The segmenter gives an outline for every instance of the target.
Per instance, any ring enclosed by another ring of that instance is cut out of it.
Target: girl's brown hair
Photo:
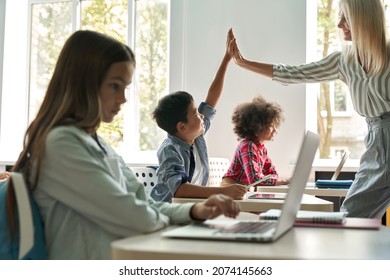
[[[12,171],[23,172],[30,189],[34,190],[38,184],[41,165],[44,155],[45,142],[48,134],[54,127],[62,125],[72,125],[92,133],[96,131],[101,121],[101,107],[99,95],[99,88],[111,65],[115,63],[127,61],[135,65],[135,56],[131,49],[124,44],[108,36],[94,31],[81,30],[74,33],[68,38],[58,58],[53,75],[48,86],[44,99],[35,119],[30,124],[25,134],[24,141],[24,147]],[[13,188],[10,180],[7,193],[7,208],[9,221],[15,221],[15,204]],[[14,223],[9,226],[15,229],[16,225]]]

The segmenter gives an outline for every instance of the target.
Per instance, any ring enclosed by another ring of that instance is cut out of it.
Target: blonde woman
[[[271,78],[275,81],[286,84],[319,82],[340,79],[348,85],[355,111],[366,118],[368,129],[368,134],[365,139],[366,150],[361,159],[361,163],[352,186],[349,190],[341,209],[348,212],[351,217],[368,217],[381,218],[390,204],[390,62],[390,44],[387,37],[385,14],[382,0],[340,0],[340,9],[338,27],[342,32],[345,41],[352,42],[342,51],[333,53],[319,61],[295,66],[279,64],[270,64],[252,61],[243,57],[238,48],[236,41],[232,41],[229,50],[232,54],[236,64],[246,69]]]

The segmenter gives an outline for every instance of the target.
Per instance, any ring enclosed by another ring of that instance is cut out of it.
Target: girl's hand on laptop
[[[216,194],[211,196],[202,202],[196,203],[191,209],[190,214],[193,219],[200,220],[212,219],[217,217],[220,215],[224,215],[231,218],[235,218],[240,212],[240,208],[238,204],[231,198],[225,195],[221,194]]]

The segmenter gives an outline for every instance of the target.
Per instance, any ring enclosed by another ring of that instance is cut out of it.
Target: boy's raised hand
[[[244,59],[239,50],[232,28],[231,27],[228,31],[227,40],[227,52],[231,58],[235,61],[235,63],[239,65],[242,60],[244,60]]]
[[[231,27],[228,31],[227,35],[226,48],[226,54],[228,55],[232,58],[234,54],[233,50],[233,46],[232,44],[235,39],[232,28]]]

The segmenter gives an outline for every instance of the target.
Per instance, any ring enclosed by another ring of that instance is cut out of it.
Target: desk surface
[[[281,209],[281,208],[285,200],[265,199],[246,199],[242,200],[234,200],[240,205],[241,211],[246,212],[262,212],[266,211],[270,209]],[[332,212],[334,208],[333,207],[333,202],[318,198],[312,195],[304,194],[301,203],[300,210],[321,211],[325,211]],[[174,198],[173,202],[179,203],[194,202],[198,202],[203,199],[185,198]]]
[[[111,246],[113,259],[135,259],[142,260],[151,259],[155,260],[160,259],[263,259],[390,259],[390,229],[383,226],[378,230],[339,229],[329,228],[304,228],[294,227],[274,243],[264,243],[229,241],[220,241],[173,239],[161,237],[161,231],[150,234],[123,239],[113,242]]]

